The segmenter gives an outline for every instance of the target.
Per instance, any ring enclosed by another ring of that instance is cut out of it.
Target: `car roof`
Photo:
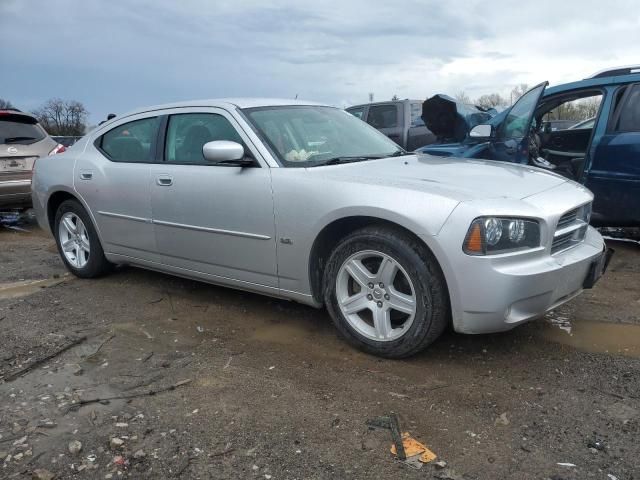
[[[346,108],[346,110],[354,108],[364,107],[369,106],[378,105],[393,104],[407,102],[418,102],[422,104],[423,100],[413,99],[408,99],[407,97],[407,99],[382,101],[366,103],[362,104],[352,105]]]
[[[605,77],[591,78],[586,79],[555,86],[546,88],[544,95],[545,96],[572,91],[573,90],[582,89],[590,87],[600,87],[608,85],[619,85],[637,82],[640,82],[640,73],[638,74],[629,74]]]
[[[10,108],[8,109],[0,109],[0,117],[5,116],[21,116],[28,117],[32,119],[37,120],[35,116],[29,113],[25,112],[23,112],[17,109]]]
[[[217,99],[211,99],[191,100],[150,106],[137,109],[120,116],[119,118],[147,112],[166,109],[196,107],[219,107],[223,108],[236,107],[240,109],[275,106],[302,106],[306,105],[325,106],[329,106],[317,102],[298,100],[271,98],[221,98]]]

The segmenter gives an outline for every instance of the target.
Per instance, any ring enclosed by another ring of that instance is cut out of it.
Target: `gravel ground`
[[[28,233],[0,229],[0,397],[0,478],[56,478],[347,479],[395,478],[488,479],[640,479],[640,245],[615,241],[616,254],[604,279],[593,289],[545,318],[500,335],[464,336],[448,332],[422,355],[403,361],[383,360],[356,352],[338,338],[325,311],[136,269],[122,268],[100,280],[78,280],[66,274],[52,240],[33,226]],[[388,431],[368,429],[366,420],[396,412],[402,429],[429,447],[447,467],[426,464],[420,470],[394,459],[389,450],[391,439]],[[67,346],[65,352],[46,359]]]

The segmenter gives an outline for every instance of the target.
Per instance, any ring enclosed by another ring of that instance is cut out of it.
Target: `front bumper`
[[[519,255],[499,257],[469,258],[469,265],[474,265],[457,278],[458,289],[456,293],[459,306],[458,312],[453,312],[454,330],[464,333],[488,333],[509,330],[522,323],[538,318],[548,311],[572,299],[594,283],[599,277],[606,266],[606,261],[595,264],[607,250],[600,234],[589,226],[584,242],[570,249],[552,256],[547,252],[539,252],[530,256]],[[593,279],[592,274],[595,268],[601,268]]]

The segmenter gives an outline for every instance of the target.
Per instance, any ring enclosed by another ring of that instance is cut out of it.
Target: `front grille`
[[[582,242],[585,238],[590,218],[591,210],[591,205],[590,203],[569,211],[562,215],[558,221],[553,240],[551,250],[552,255],[573,247]]]
[[[557,226],[557,230],[561,229],[569,225],[575,221],[578,215],[578,210],[580,209],[574,209],[564,214],[559,220]]]

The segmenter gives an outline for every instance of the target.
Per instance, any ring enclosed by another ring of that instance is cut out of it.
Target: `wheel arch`
[[[47,224],[49,227],[52,234],[55,234],[55,224],[54,226],[56,212],[60,205],[67,200],[74,200],[80,203],[90,217],[99,239],[102,244],[102,236],[100,230],[93,213],[81,196],[76,192],[61,188],[53,192],[48,196],[45,208]]]
[[[419,255],[431,256],[439,269],[443,279],[450,309],[451,304],[449,287],[447,279],[438,257],[421,236],[417,235],[409,228],[396,222],[378,217],[363,215],[354,215],[336,219],[324,226],[316,236],[311,247],[308,266],[310,287],[313,298],[318,304],[323,304],[322,284],[325,270],[329,257],[339,242],[354,231],[370,226],[384,226],[403,233],[411,238],[423,248]]]

